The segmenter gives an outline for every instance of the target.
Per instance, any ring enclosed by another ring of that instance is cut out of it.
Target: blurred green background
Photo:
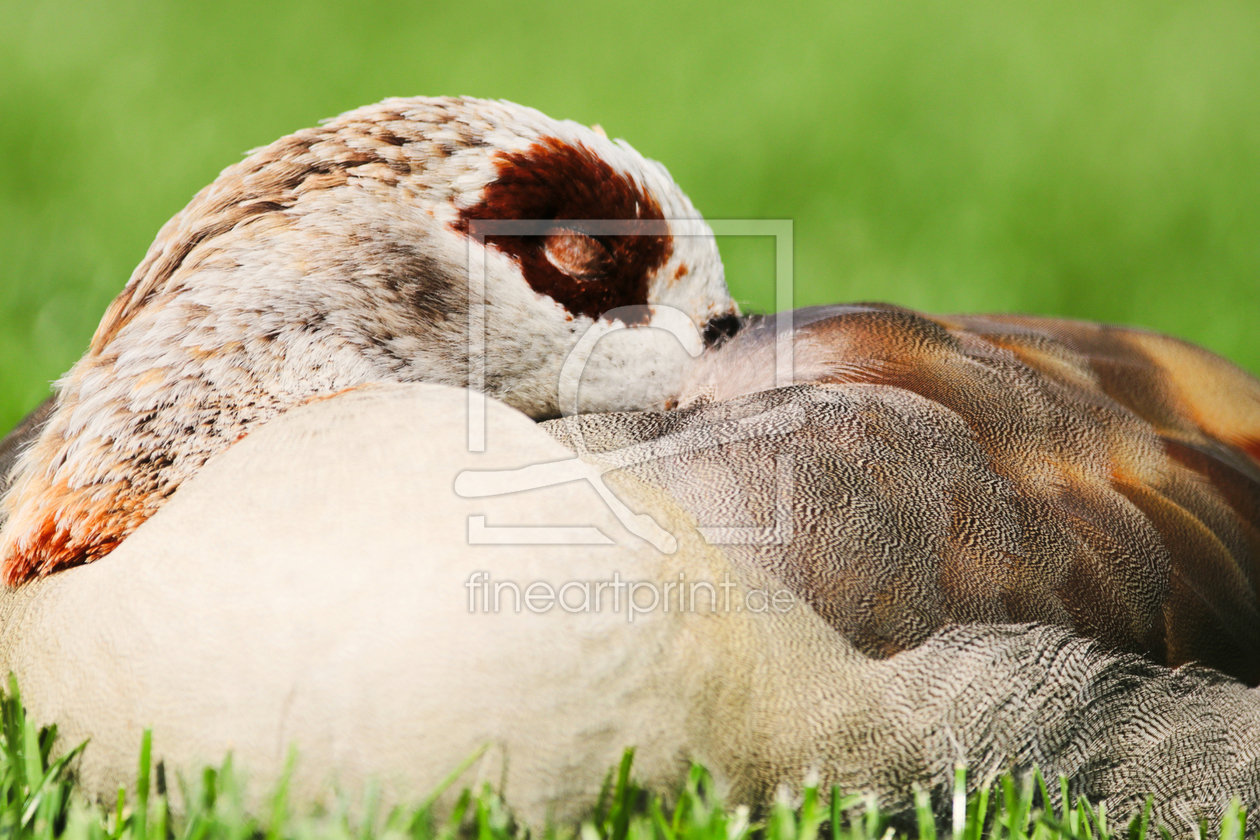
[[[641,3],[625,7],[562,4],[307,2],[128,3],[0,1],[0,426],[14,423],[83,350],[105,305],[116,294],[164,221],[242,152],[342,111],[392,95],[464,94],[511,99],[559,116],[598,124],[663,163],[710,218],[789,218],[795,221],[796,304],[878,298],[937,311],[1018,310],[1145,325],[1191,338],[1260,372],[1253,322],[1260,311],[1260,3],[1238,0],[1011,3],[1000,0],[804,3]],[[731,288],[753,310],[773,308],[771,240],[723,241]]]

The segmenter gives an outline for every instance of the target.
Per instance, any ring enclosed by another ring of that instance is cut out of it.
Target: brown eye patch
[[[561,220],[567,223],[549,228],[544,236],[486,236],[487,243],[517,260],[530,287],[562,304],[570,313],[596,319],[617,307],[637,307],[615,316],[630,326],[648,322],[648,280],[668,260],[672,250],[671,238],[660,231],[664,217],[656,200],[633,180],[619,172],[587,147],[546,137],[522,152],[503,152],[497,156],[498,177],[486,189],[482,202],[462,212],[454,227],[467,235],[471,220]],[[584,230],[581,221],[630,222],[615,226],[613,236],[596,232],[608,226],[593,225]]]

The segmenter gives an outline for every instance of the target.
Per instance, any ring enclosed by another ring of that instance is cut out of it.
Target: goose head
[[[386,100],[280,139],[226,170],[166,225],[99,325],[86,354],[56,385],[56,396],[10,475],[0,545],[5,580],[11,585],[108,554],[210,458],[276,415],[305,402],[371,383],[429,382],[477,388],[536,419],[558,415],[562,392],[579,384],[582,410],[631,410],[658,407],[674,396],[693,355],[737,321],[711,231],[663,167],[598,131],[502,101],[415,98]],[[581,366],[564,368],[570,351],[588,333],[599,339]],[[662,317],[677,325],[680,311],[691,329],[661,331]]]

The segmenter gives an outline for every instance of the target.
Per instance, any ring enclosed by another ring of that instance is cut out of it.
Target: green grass
[[[626,5],[365,2],[165,3],[154,0],[0,0],[0,426],[14,423],[83,350],[97,320],[167,218],[243,151],[342,111],[392,95],[464,93],[520,101],[557,116],[597,123],[665,163],[708,217],[794,219],[797,304],[878,298],[930,310],[1018,310],[1141,324],[1189,337],[1260,371],[1260,343],[1253,338],[1260,297],[1260,6],[1250,0],[1007,3],[1002,0],[676,3],[659,0]],[[774,302],[769,240],[723,243],[734,293],[762,310]]]
[[[25,715],[15,683],[10,679],[8,693],[0,697],[0,836],[9,840],[398,840],[527,840],[531,833],[513,819],[511,808],[489,786],[476,793],[463,789],[449,814],[434,814],[437,790],[410,808],[378,809],[370,792],[352,817],[349,807],[308,813],[290,806],[283,781],[262,814],[247,812],[244,782],[229,760],[218,768],[206,768],[194,782],[174,781],[182,810],[170,807],[164,774],[152,764],[149,733],[140,745],[136,786],[120,791],[114,804],[91,803],[75,789],[72,758],[91,744],[70,748],[57,742],[55,728],[38,729]],[[1083,799],[1058,812],[1042,804],[1053,800],[1040,774],[1022,784],[1006,775],[975,795],[967,796],[965,770],[957,770],[953,794],[935,810],[926,793],[917,793],[915,813],[892,815],[882,812],[870,797],[807,785],[796,801],[782,794],[762,814],[751,814],[747,807],[727,807],[711,793],[712,781],[704,769],[694,765],[678,791],[665,799],[640,788],[633,779],[633,750],[629,750],[608,778],[587,819],[579,825],[550,826],[538,840],[888,840],[895,838],[978,840],[983,837],[1038,840],[1170,837],[1170,833],[1150,821],[1149,809],[1128,821],[1117,821]],[[1245,836],[1247,815],[1234,803],[1218,827],[1200,826],[1200,837],[1239,838]],[[1062,802],[1069,802],[1066,780],[1060,781]]]

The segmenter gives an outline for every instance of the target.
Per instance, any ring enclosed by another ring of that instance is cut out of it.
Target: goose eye
[[[569,229],[557,229],[546,236],[544,247],[544,252],[547,259],[555,268],[576,280],[586,282],[608,275],[613,267],[613,259],[604,246],[595,239],[585,234]]]

